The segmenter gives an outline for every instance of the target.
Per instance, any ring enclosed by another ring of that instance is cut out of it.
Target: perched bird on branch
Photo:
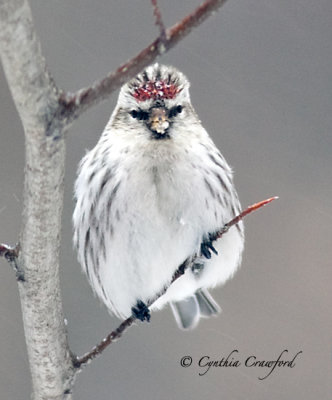
[[[239,222],[213,244],[211,235],[240,213],[240,204],[233,182],[232,171],[202,125],[190,101],[188,81],[184,75],[173,67],[153,64],[122,87],[116,107],[97,144],[81,161],[75,188],[76,205],[73,217],[74,229],[74,242],[80,262],[94,291],[112,313],[121,318],[126,318],[132,314],[142,320],[151,318],[146,305],[170,282],[176,269],[191,255],[200,254],[193,266],[171,285],[166,292],[151,306],[152,311],[170,303],[178,325],[184,329],[196,327],[200,317],[217,314],[220,309],[206,289],[225,283],[233,275],[240,264],[244,243],[243,222]]]

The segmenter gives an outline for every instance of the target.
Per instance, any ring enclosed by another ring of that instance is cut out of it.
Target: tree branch
[[[130,327],[131,327],[136,320],[136,319],[133,315],[122,322],[117,329],[113,331],[107,336],[97,345],[81,357],[73,356],[73,363],[78,373],[83,366],[89,364],[92,360],[98,356],[111,344],[115,342],[122,337],[123,333]],[[216,232],[209,235],[212,241],[212,242],[222,237],[234,225],[235,225],[246,216],[253,212],[279,198],[277,197],[272,197],[249,206],[238,215]],[[195,262],[201,255],[199,254],[194,254],[186,259],[178,268],[175,272],[169,284],[164,287],[153,299],[151,299],[147,305],[149,307],[163,295],[164,295],[171,285],[184,274],[186,270],[192,267]]]
[[[155,17],[155,22],[156,26],[159,28],[160,34],[160,38],[163,45],[166,41],[166,30],[162,17],[160,9],[158,5],[157,0],[151,0],[151,2],[153,6],[154,11],[153,13]]]
[[[24,272],[22,271],[18,262],[18,257],[20,249],[19,243],[14,247],[4,244],[0,244],[0,257],[4,257],[9,263],[12,267],[15,272],[17,281],[24,282],[25,280],[24,276]]]
[[[70,123],[89,108],[105,99],[114,91],[141,71],[145,67],[152,63],[157,57],[175,46],[181,40],[191,32],[193,28],[199,25],[226,2],[226,0],[207,0],[197,8],[197,9],[170,28],[166,30],[166,37],[160,36],[138,54],[114,71],[109,73],[106,77],[94,83],[90,87],[82,89],[73,94],[63,92],[60,98],[61,107],[59,116],[68,124]]]
[[[9,261],[13,260],[13,259],[17,258],[19,249],[19,246],[13,247],[10,246],[5,244],[0,244],[0,257],[4,257],[5,258]]]
[[[45,127],[47,127],[52,119],[53,114],[58,107],[58,90],[53,80],[48,73],[44,57],[42,56],[40,43],[36,36],[35,32],[30,8],[27,0],[0,0],[0,21],[1,25],[0,34],[0,52],[3,65],[11,93],[23,124],[26,129],[34,130],[37,125],[40,127],[39,134],[44,134]]]
[[[63,194],[63,183],[65,159],[65,145],[61,121],[54,119],[58,104],[59,93],[47,69],[46,64],[41,52],[41,46],[35,32],[30,8],[27,0],[0,0],[0,54],[7,80],[24,129],[26,145],[23,212],[20,239],[21,250],[17,255],[3,247],[3,254],[9,258],[17,272],[24,328],[32,380],[34,400],[50,399],[55,400],[71,399],[64,394],[72,386],[73,366],[67,339],[61,300],[59,277],[59,256]]]

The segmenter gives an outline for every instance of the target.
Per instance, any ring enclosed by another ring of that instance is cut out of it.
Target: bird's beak
[[[159,108],[154,108],[150,111],[150,115],[148,121],[148,125],[151,130],[155,132],[159,135],[161,136],[165,134],[170,124],[166,112],[165,108],[161,107],[160,108],[158,107]]]

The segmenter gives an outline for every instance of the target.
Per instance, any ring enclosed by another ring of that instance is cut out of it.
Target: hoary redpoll
[[[122,87],[116,107],[96,146],[87,153],[80,164],[75,189],[76,205],[73,217],[74,231],[74,243],[78,253],[78,258],[94,291],[112,313],[121,318],[125,318],[133,314],[140,319],[149,318],[149,312],[145,305],[170,282],[175,271],[188,257],[196,253],[200,255],[192,268],[170,286],[167,291],[151,307],[152,311],[170,303],[178,324],[182,329],[196,327],[200,317],[216,314],[220,309],[207,290],[228,280],[234,273],[240,264],[244,241],[243,226],[241,221],[212,245],[210,234],[215,232],[240,212],[240,205],[232,178],[232,171],[201,124],[190,101],[188,80],[182,73],[172,67],[154,64]]]

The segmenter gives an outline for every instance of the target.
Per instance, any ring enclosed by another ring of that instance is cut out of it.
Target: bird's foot
[[[218,255],[218,252],[213,245],[213,241],[215,240],[215,235],[213,234],[208,234],[208,237],[204,239],[202,243],[201,244],[201,255],[208,259],[211,259],[212,256],[211,251],[215,254]]]
[[[132,307],[132,314],[135,318],[140,320],[149,322],[151,317],[150,314],[150,312],[148,308],[145,303],[140,300],[138,300],[136,306],[134,307]]]

